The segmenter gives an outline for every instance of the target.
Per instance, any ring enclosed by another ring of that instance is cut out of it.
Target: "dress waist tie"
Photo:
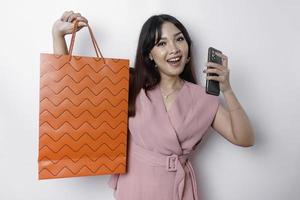
[[[174,172],[176,173],[175,178],[175,183],[173,194],[173,199],[176,200],[182,200],[183,196],[183,192],[185,187],[185,174],[184,167],[182,166],[186,165],[189,172],[191,176],[192,186],[193,190],[193,194],[195,198],[195,200],[198,200],[197,186],[195,174],[191,163],[189,159],[188,158],[189,154],[182,155],[178,155],[174,154],[167,156],[154,151],[148,150],[138,145],[136,145],[132,140],[130,143],[129,150],[129,154],[130,154],[139,160],[144,162],[152,166],[165,166],[166,170],[169,172]]]

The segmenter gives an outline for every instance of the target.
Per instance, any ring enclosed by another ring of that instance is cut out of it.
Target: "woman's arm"
[[[79,13],[75,13],[72,11],[67,11],[63,13],[62,17],[55,22],[52,29],[53,47],[53,53],[59,55],[68,54],[68,51],[65,39],[65,35],[72,33],[74,26],[74,20],[78,20],[83,21],[78,23],[78,29],[75,31],[78,31],[85,26],[88,21]]]
[[[214,120],[212,126],[215,130],[225,138],[232,143],[237,145],[246,147],[253,146],[255,141],[254,137],[254,133],[249,120],[246,113],[236,97],[231,87],[229,82],[229,78],[228,59],[226,55],[222,54],[217,54],[222,58],[223,64],[221,65],[214,63],[210,63],[210,62],[205,65],[208,67],[213,67],[207,69],[202,72],[207,73],[216,73],[220,76],[207,76],[207,79],[211,80],[215,80],[219,82],[220,89],[223,93],[227,106],[227,110],[220,104]]]
[[[220,103],[217,113],[213,122],[212,127],[221,135],[232,143],[241,146],[246,147],[253,146],[255,141],[254,137],[254,133],[249,119],[248,119],[247,115],[242,106],[238,101],[232,89],[229,89],[222,93],[227,105],[227,109],[225,109]]]
[[[53,52],[54,54],[61,55],[68,54],[68,51],[66,43],[64,36],[63,36],[53,33],[52,38],[53,36]]]

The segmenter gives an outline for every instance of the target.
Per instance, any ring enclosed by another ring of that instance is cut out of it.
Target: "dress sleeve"
[[[210,105],[209,105],[211,108],[209,114],[209,118],[211,123],[210,124],[212,127],[212,124],[216,115],[220,102],[220,98],[217,96],[212,95],[208,94],[207,95],[211,96],[208,98],[212,98],[211,99],[209,102]]]
[[[204,135],[210,132],[211,131],[209,131],[212,126],[213,121],[215,117],[220,103],[220,99],[219,96],[211,95],[212,94],[207,94],[204,87],[203,86],[194,84],[195,85],[191,85],[192,91],[191,89],[191,94],[193,98],[192,105],[191,116],[185,121],[188,121],[187,126],[187,132],[189,132],[193,133],[191,137],[193,142],[195,142],[195,147],[192,143],[193,148],[195,148],[201,141]]]
[[[202,116],[198,116],[199,119],[201,119],[201,124],[202,122],[204,126],[212,126],[213,121],[215,117],[220,103],[220,99],[219,96],[217,96],[206,93],[205,88],[202,86],[197,86],[196,85],[197,89],[194,95],[195,101],[197,105],[196,108],[196,113],[200,114]]]

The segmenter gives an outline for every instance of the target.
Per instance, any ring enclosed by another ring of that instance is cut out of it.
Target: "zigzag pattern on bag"
[[[126,173],[127,130],[128,114],[129,65],[129,60],[123,59],[115,59],[105,58],[105,64],[103,59],[91,57],[84,57],[72,56],[70,61],[68,55],[41,54],[40,89],[39,148],[39,179],[85,176],[105,174]]]

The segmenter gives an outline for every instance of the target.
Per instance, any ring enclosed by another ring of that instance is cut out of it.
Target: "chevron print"
[[[39,170],[39,179],[45,179],[100,175],[120,173],[126,173],[128,113],[129,73],[129,60],[125,59],[105,58],[99,58],[83,56],[72,56],[66,55],[40,54],[40,98],[39,131],[39,154],[38,158]]]

